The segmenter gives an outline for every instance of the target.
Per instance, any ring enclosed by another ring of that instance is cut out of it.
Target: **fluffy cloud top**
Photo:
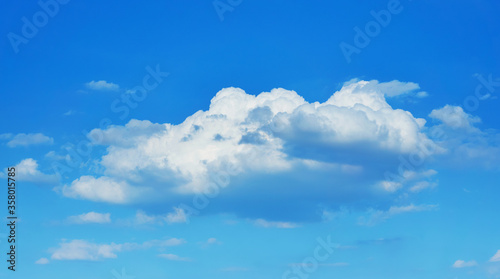
[[[35,183],[48,184],[52,184],[57,182],[58,180],[56,175],[50,175],[42,173],[38,168],[39,167],[37,161],[31,158],[23,159],[19,164],[16,165],[16,169],[17,173],[16,174],[18,179],[22,181],[27,181]]]
[[[11,148],[19,146],[25,146],[41,144],[50,144],[54,143],[53,138],[43,135],[45,134],[39,133],[31,133],[29,134],[21,133],[16,135],[8,134],[4,134],[0,135],[0,139],[9,139],[8,143],[7,141],[7,146],[11,147]]]
[[[107,91],[105,90],[111,91],[115,91],[119,89],[119,85],[116,84],[111,82],[108,82],[104,80],[99,80],[101,81],[92,81],[85,84],[87,88],[94,90],[100,90]]]
[[[418,89],[418,84],[395,81],[381,84],[377,81],[350,81],[323,103],[306,101],[294,91],[276,89],[253,96],[237,88],[224,88],[211,101],[209,110],[196,112],[180,124],[155,124],[148,121],[132,120],[124,126],[112,126],[104,130],[94,129],[87,135],[94,143],[108,146],[106,155],[102,157],[100,163],[104,170],[103,177],[82,176],[63,188],[63,194],[69,197],[116,203],[128,203],[143,199],[165,197],[206,192],[212,182],[212,176],[222,169],[238,177],[255,174],[252,179],[256,179],[260,176],[282,176],[301,171],[302,177],[311,177],[309,183],[317,185],[312,188],[306,183],[293,182],[296,188],[290,193],[295,194],[303,190],[318,194],[325,191],[318,188],[334,184],[343,191],[355,191],[346,187],[355,183],[363,183],[365,188],[371,185],[377,185],[382,179],[383,170],[397,167],[397,157],[418,150],[420,146],[432,143],[423,132],[425,120],[413,116],[410,112],[393,108],[385,101],[385,96],[396,96]],[[396,192],[402,186],[386,184],[387,191]],[[275,184],[268,186],[269,192],[278,191]],[[326,183],[326,176],[337,176]],[[183,218],[172,215],[171,221]],[[367,181],[359,181],[358,177],[366,177]],[[243,190],[250,186],[237,188]]]
[[[481,121],[480,118],[466,113],[461,107],[457,106],[446,105],[442,108],[433,110],[429,116],[439,120],[449,127],[458,129],[460,128],[465,129],[469,129],[467,130],[473,129],[473,124]]]

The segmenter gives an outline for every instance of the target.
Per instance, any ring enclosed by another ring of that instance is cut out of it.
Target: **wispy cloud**
[[[491,258],[490,259],[489,261],[492,262],[500,262],[500,250],[498,250],[496,254]]]
[[[88,213],[87,213],[75,216],[70,216],[67,220],[71,223],[79,224],[96,223],[102,224],[111,222],[110,213],[104,213],[90,212]]]
[[[371,226],[377,224],[386,220],[394,216],[399,215],[405,213],[415,212],[428,211],[436,209],[438,205],[415,205],[411,204],[406,206],[392,206],[386,211],[376,210],[372,210],[369,212],[370,216],[368,218],[362,217],[358,220],[360,225],[364,225]]]
[[[5,134],[0,134],[0,139],[9,139],[8,143],[7,141],[7,146],[11,147],[11,148],[19,146],[39,145],[42,144],[53,144],[54,141],[53,138],[47,136],[41,133],[30,133],[28,134],[22,133],[14,135],[9,133]]]
[[[101,80],[97,81],[92,81],[85,84],[87,88],[91,89],[91,90],[110,91],[116,91],[119,89],[119,85],[116,84],[111,82],[108,82],[104,80]]]
[[[268,221],[264,219],[258,219],[253,222],[256,226],[268,228],[285,228],[289,229],[290,228],[295,228],[299,226],[298,224],[290,222],[284,222]]]
[[[472,267],[477,265],[477,262],[473,260],[472,261],[468,261],[458,260],[452,265],[452,267],[457,268],[459,268]]]
[[[181,257],[177,255],[173,254],[160,254],[159,257],[167,259],[173,261],[191,261],[191,259],[186,257]]]
[[[173,238],[165,240],[157,240],[147,241],[141,244],[137,243],[129,243],[117,244],[113,243],[109,244],[99,244],[83,240],[74,240],[67,242],[66,241],[59,244],[59,247],[50,249],[49,250],[52,254],[50,259],[57,260],[83,260],[94,261],[111,258],[116,258],[118,252],[130,251],[144,249],[149,249],[155,247],[159,247],[178,246],[186,242],[182,239]]]
[[[41,258],[34,263],[37,264],[44,265],[49,263],[49,259],[45,258]]]

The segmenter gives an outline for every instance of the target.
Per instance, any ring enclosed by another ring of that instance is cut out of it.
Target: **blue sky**
[[[428,1],[424,0],[344,1],[262,1],[232,0],[208,1],[69,1],[44,0],[30,3],[6,2],[2,4],[0,88],[3,97],[0,132],[1,178],[7,185],[7,167],[17,166],[17,271],[7,270],[7,226],[0,229],[1,278],[324,278],[500,278],[500,245],[498,217],[500,119],[498,115],[500,80],[499,2],[493,1]],[[0,192],[0,202],[7,208],[6,190]]]

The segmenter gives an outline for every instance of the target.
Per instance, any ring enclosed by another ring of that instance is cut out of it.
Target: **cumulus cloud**
[[[495,130],[490,129],[482,131],[474,125],[481,121],[479,117],[470,114],[466,112],[460,107],[456,106],[447,105],[442,108],[433,110],[428,116],[438,120],[441,124],[433,126],[429,129],[429,133],[435,142],[447,149],[446,156],[441,160],[447,165],[464,165],[477,167],[478,166],[498,169],[500,154],[500,134]]]
[[[101,201],[120,204],[129,202],[131,198],[137,195],[140,190],[136,188],[129,186],[126,181],[120,181],[107,177],[95,178],[91,176],[83,176],[73,181],[70,186],[65,185],[62,189],[62,194],[68,197],[84,199],[95,201]]]
[[[430,117],[441,121],[445,125],[452,128],[459,129],[476,130],[473,126],[474,123],[478,123],[481,121],[479,117],[471,115],[463,111],[462,107],[456,106],[447,105],[442,108],[438,109],[434,109],[429,115]]]
[[[361,225],[372,226],[388,219],[397,215],[413,212],[417,212],[433,210],[437,208],[437,205],[415,205],[411,204],[406,206],[391,206],[387,211],[377,210],[371,210],[369,218],[363,218],[365,217],[360,218],[359,223]]]
[[[102,224],[105,223],[109,223],[111,222],[110,213],[104,213],[91,212],[87,213],[75,216],[71,216],[68,218],[68,222],[77,224],[96,223]]]
[[[51,175],[43,173],[39,170],[39,166],[36,160],[28,158],[23,160],[18,164],[16,166],[16,173],[17,179],[21,181],[25,181],[42,184],[50,184],[57,183],[58,179],[56,175]]]
[[[176,246],[185,243],[183,239],[172,238],[167,240],[154,240],[145,242],[141,244],[135,243],[129,243],[117,244],[113,243],[109,244],[99,244],[83,240],[79,240],[65,241],[59,244],[59,247],[50,249],[51,254],[51,259],[56,260],[83,260],[94,261],[111,258],[116,258],[118,252],[130,251],[144,249],[149,249],[155,247],[161,247]]]
[[[454,268],[459,268],[472,267],[477,265],[477,262],[472,260],[473,261],[469,261],[457,260],[453,265]]]
[[[116,91],[119,89],[119,85],[116,84],[111,82],[108,82],[104,80],[99,80],[101,81],[92,81],[85,84],[86,87],[92,90],[111,91]]]
[[[492,262],[500,262],[500,250],[498,250],[496,254],[488,261]]]
[[[28,134],[22,133],[14,135],[9,133],[7,134],[2,134],[0,135],[0,139],[9,140],[7,143],[7,146],[13,148],[13,147],[22,146],[36,145],[43,144],[53,144],[54,141],[53,138],[47,136],[41,133],[32,133]]]
[[[253,96],[237,88],[224,88],[211,101],[209,110],[196,112],[179,124],[159,124],[148,121],[132,120],[124,126],[112,126],[106,129],[94,129],[87,135],[94,143],[107,146],[107,152],[99,162],[104,171],[101,177],[83,176],[62,188],[64,196],[114,203],[128,203],[140,200],[162,200],[174,205],[176,200],[192,195],[206,192],[214,182],[213,176],[223,171],[232,176],[231,185],[221,192],[219,209],[228,211],[236,198],[253,205],[244,208],[253,208],[263,191],[270,196],[279,193],[286,199],[310,198],[292,204],[298,208],[303,206],[315,211],[314,205],[323,202],[337,202],[354,201],[356,195],[366,198],[384,194],[378,192],[395,192],[402,186],[386,184],[381,190],[380,181],[384,180],[383,172],[398,167],[398,156],[415,152],[420,146],[434,144],[424,133],[426,120],[412,116],[411,112],[392,108],[384,99],[420,89],[417,84],[394,81],[385,84],[374,81],[350,81],[323,103],[306,101],[294,91],[276,89]],[[270,209],[274,202],[270,199],[258,204],[259,209],[245,213],[249,218],[258,219],[261,212],[279,212]],[[176,214],[170,220],[183,220],[182,215]],[[271,219],[278,220],[280,216],[272,216]]]

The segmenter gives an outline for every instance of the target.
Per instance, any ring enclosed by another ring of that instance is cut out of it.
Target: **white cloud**
[[[57,183],[58,179],[56,175],[50,175],[42,173],[38,168],[39,166],[36,160],[28,158],[23,160],[18,164],[16,166],[16,175],[18,180],[23,181],[27,181],[35,183],[46,184],[52,184]]]
[[[62,115],[66,116],[70,116],[75,114],[77,112],[74,110],[69,110]]]
[[[200,244],[202,248],[208,248],[210,246],[218,244],[222,244],[222,242],[218,240],[217,239],[212,237],[213,238],[209,238],[207,241],[199,243]]]
[[[75,216],[70,216],[68,219],[69,222],[77,224],[96,223],[102,224],[105,223],[109,223],[111,222],[110,213],[102,213],[91,212],[87,213]]]
[[[46,258],[41,258],[34,263],[37,264],[44,265],[49,263],[49,260]]]
[[[165,218],[165,221],[168,223],[186,223],[187,221],[187,216],[184,210],[180,208],[175,207],[174,210],[174,212],[170,213],[169,212]]]
[[[116,258],[118,252],[130,251],[142,249],[149,249],[155,247],[161,247],[176,246],[185,243],[185,241],[181,239],[174,238],[166,240],[154,240],[145,242],[141,244],[135,243],[131,243],[117,244],[113,243],[109,244],[98,244],[82,240],[73,240],[69,242],[66,241],[59,244],[59,248],[54,248],[49,250],[52,254],[50,259],[57,260],[84,260],[95,261],[110,258]]]
[[[424,98],[429,96],[429,94],[425,91],[420,91],[422,92],[418,92],[416,95],[416,97],[420,98]]]
[[[466,113],[461,107],[457,106],[447,105],[439,109],[435,109],[428,115],[432,118],[440,120],[444,124],[449,127],[457,129],[461,128],[462,129],[473,130],[477,130],[472,125],[481,121],[480,118]]]
[[[436,187],[437,184],[433,182],[425,181],[420,181],[416,183],[415,184],[415,185],[410,188],[410,191],[413,192],[419,192],[425,189],[432,188]]]
[[[459,268],[472,267],[477,265],[477,262],[475,261],[468,261],[468,262],[461,260],[457,260],[453,265],[454,268]]]
[[[173,210],[175,211],[164,215],[149,215],[143,211],[138,210],[135,217],[134,222],[135,225],[152,224],[161,224],[165,223],[169,224],[176,223],[187,223],[187,215],[184,210],[180,208],[174,207]]]
[[[108,82],[104,80],[99,80],[101,81],[92,81],[85,84],[87,88],[94,90],[113,91],[115,91],[119,89],[119,87],[117,84],[110,82]]]
[[[98,161],[103,172],[101,177],[83,176],[64,186],[63,194],[69,197],[116,203],[165,200],[169,206],[175,206],[176,198],[205,192],[213,182],[212,176],[230,166],[231,176],[242,177],[231,193],[266,191],[270,195],[280,192],[281,186],[271,181],[285,179],[291,180],[297,197],[302,193],[313,196],[310,200],[325,202],[342,198],[338,193],[368,197],[379,182],[384,180],[384,171],[398,168],[397,157],[419,150],[420,146],[434,144],[425,134],[425,120],[413,116],[410,112],[392,108],[386,101],[385,96],[395,96],[418,90],[418,84],[393,81],[385,84],[374,81],[353,81],[347,83],[324,103],[306,101],[294,91],[276,89],[253,96],[237,88],[224,88],[211,101],[209,110],[196,112],[177,125],[167,123],[159,124],[148,121],[132,120],[124,126],[111,126],[106,129],[94,129],[87,135],[94,143],[107,146],[107,153]],[[395,184],[378,190],[395,192],[400,186]],[[182,215],[175,211],[170,220],[183,220]],[[303,179],[293,179],[291,175],[299,173]],[[265,181],[266,186],[256,182],[251,183],[252,179]],[[328,195],[324,194],[324,187],[329,187]],[[243,216],[256,218],[268,216]]]
[[[371,210],[370,215],[368,219],[364,218],[365,217],[360,218],[359,223],[360,225],[364,225],[371,226],[384,221],[394,216],[399,215],[404,213],[417,212],[433,210],[437,208],[437,205],[415,205],[411,204],[406,206],[391,206],[387,211],[375,210]]]
[[[496,254],[488,261],[492,262],[500,262],[500,250],[498,250]]]
[[[131,186],[125,181],[117,181],[114,179],[106,177],[95,178],[91,176],[83,176],[73,181],[70,186],[66,185],[63,186],[62,191],[63,195],[68,197],[75,198],[86,199],[94,201],[100,201],[112,203],[126,203],[131,201],[134,197],[138,196],[141,190]]]
[[[258,219],[254,221],[254,225],[261,227],[270,228],[295,228],[299,226],[298,224],[290,222],[281,222],[269,221],[262,219]]]
[[[10,134],[4,134],[0,135],[0,139],[9,139],[11,140],[7,142],[7,146],[11,147],[11,148],[19,146],[25,146],[43,144],[53,144],[54,141],[53,138],[43,135],[45,134],[39,133],[31,133],[29,134],[21,133],[16,135]]]
[[[336,267],[340,267],[349,266],[349,263],[343,262],[337,262],[335,263],[320,263],[316,264],[308,263],[292,263],[288,265],[292,266],[307,267],[315,266],[315,265],[319,266]]]
[[[212,244],[217,243],[217,239],[215,238],[210,238],[207,240],[207,244]]]
[[[402,184],[398,182],[390,181],[381,181],[379,184],[383,189],[389,192],[394,192],[398,190],[402,187]]]
[[[191,259],[190,258],[182,257],[179,256],[174,254],[160,254],[159,257],[167,259],[173,261],[191,261]]]
[[[244,267],[228,267],[220,269],[220,271],[225,272],[244,272],[249,270],[248,268]]]

